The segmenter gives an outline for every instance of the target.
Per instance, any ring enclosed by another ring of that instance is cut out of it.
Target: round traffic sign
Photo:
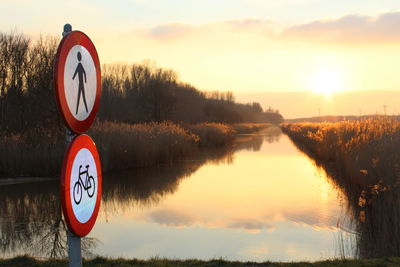
[[[80,135],[75,137],[68,147],[63,162],[61,174],[61,198],[63,213],[69,229],[78,236],[84,236],[88,234],[94,226],[99,210],[102,191],[102,177],[101,166],[98,152],[94,142],[88,135]]]
[[[60,43],[57,52],[55,61],[54,76],[55,89],[58,106],[67,127],[72,131],[76,133],[83,133],[88,130],[95,119],[100,102],[101,90],[101,72],[99,59],[96,49],[94,45],[87,35],[79,31],[74,31],[67,34]]]

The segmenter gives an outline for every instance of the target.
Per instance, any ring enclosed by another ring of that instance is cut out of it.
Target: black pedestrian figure
[[[83,100],[87,114],[88,112],[87,104],[86,102],[84,86],[83,77],[84,76],[85,83],[87,82],[86,75],[86,73],[80,61],[81,61],[82,57],[80,52],[77,53],[77,58],[79,62],[76,69],[74,74],[72,78],[74,80],[77,73],[78,75],[79,80],[78,95],[76,111],[76,114],[78,114],[78,111],[80,99],[81,94],[82,94]]]

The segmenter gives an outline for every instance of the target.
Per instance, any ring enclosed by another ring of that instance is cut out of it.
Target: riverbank
[[[380,118],[382,119],[369,119],[361,121],[347,121],[332,123],[303,123],[285,124],[281,125],[282,131],[287,134],[298,147],[300,149],[329,170],[336,173],[336,177],[341,186],[347,187],[350,186],[364,189],[371,186],[380,191],[385,191],[384,187],[397,185],[400,158],[397,147],[400,147],[400,122],[392,119]]]
[[[307,266],[321,266],[325,267],[350,266],[354,267],[361,266],[366,267],[371,266],[381,266],[383,267],[400,266],[400,258],[365,259],[359,260],[330,260],[314,262],[294,262],[290,263],[272,262],[264,262],[260,263],[254,262],[245,262],[231,261],[220,259],[205,261],[193,259],[189,260],[163,259],[156,258],[147,260],[129,259],[110,259],[100,257],[90,260],[84,260],[82,265],[87,266],[99,267],[108,266],[161,266],[165,267],[170,266],[174,267],[193,266],[235,266],[239,267],[244,266],[294,266],[298,267]],[[11,259],[0,259],[0,266],[29,266],[33,267],[38,266],[68,266],[68,260],[37,260],[26,256],[22,256]]]
[[[400,155],[398,151],[400,144],[400,121],[388,118],[381,118],[377,119],[369,119],[358,121],[347,121],[332,123],[304,123],[284,124],[280,127],[288,135],[298,148],[314,160],[317,165],[322,167],[345,194],[348,199],[349,211],[353,218],[353,223],[356,229],[357,255],[362,258],[376,258],[400,255],[400,230],[398,226],[400,219],[400,213],[397,209],[400,205]]]
[[[204,148],[215,148],[229,146],[232,142],[236,134],[254,132],[272,125],[266,123],[262,124],[239,124],[229,125],[218,123],[204,123],[192,125],[181,125],[170,122],[135,124],[103,121],[96,123],[88,133],[94,140],[98,148],[104,173],[120,170],[148,167],[163,164],[171,164],[175,161],[184,159],[197,153]],[[61,131],[53,131],[41,129],[33,129],[28,133],[2,134],[0,142],[0,177],[10,178],[33,177],[52,177],[59,176],[61,164],[65,150],[65,134]]]

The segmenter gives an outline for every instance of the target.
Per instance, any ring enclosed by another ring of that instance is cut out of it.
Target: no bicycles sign
[[[99,58],[96,49],[94,45],[87,35],[79,31],[72,31],[65,36],[59,45],[55,59],[54,80],[57,101],[59,109],[67,127],[72,131],[79,134],[88,131],[96,116],[100,101],[101,89],[101,74]]]
[[[63,213],[67,224],[70,230],[76,235],[81,237],[86,235],[90,232],[94,225],[99,211],[102,189],[102,175],[100,161],[96,146],[90,137],[86,135],[80,135],[75,137],[67,149],[62,166],[61,179],[61,198]]]

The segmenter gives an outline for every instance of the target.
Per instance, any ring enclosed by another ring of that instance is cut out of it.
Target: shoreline
[[[7,185],[17,184],[24,183],[43,182],[56,180],[60,178],[58,177],[18,177],[14,178],[10,177],[6,177],[4,178],[0,178],[0,186]]]
[[[91,259],[83,259],[83,265],[86,266],[180,266],[178,267],[185,266],[236,266],[240,267],[243,266],[320,266],[328,267],[332,266],[372,266],[400,266],[400,257],[394,257],[370,259],[329,259],[321,261],[311,262],[302,261],[298,262],[272,262],[268,261],[262,262],[251,262],[231,261],[220,258],[220,259],[201,260],[195,259],[186,259],[186,260],[162,258],[157,257],[146,260],[116,258],[116,259],[102,257],[98,257]],[[68,266],[68,259],[56,259],[40,260],[25,256],[18,256],[10,259],[0,259],[0,266]]]

